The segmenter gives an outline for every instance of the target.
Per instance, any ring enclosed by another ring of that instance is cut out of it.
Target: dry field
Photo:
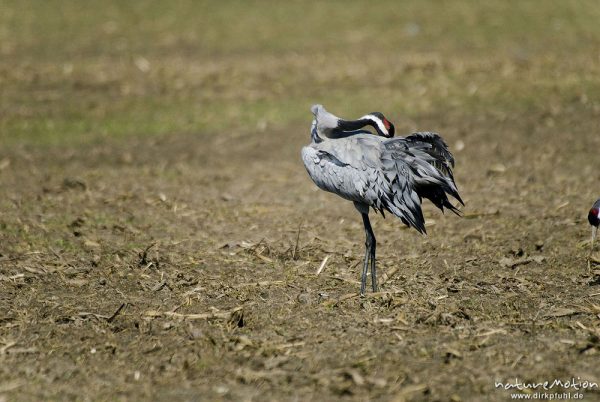
[[[536,392],[497,389],[495,382],[600,381],[600,265],[587,266],[589,231],[586,212],[600,193],[600,8],[595,1],[497,2],[335,2],[215,1],[133,2],[0,1],[0,401],[76,400],[295,401],[506,401],[514,394],[532,395]],[[455,177],[466,204],[462,219],[425,205],[428,237],[406,230],[398,219],[371,217],[378,243],[381,292],[357,297],[364,240],[361,219],[349,202],[318,190],[308,178],[298,154],[309,140],[310,104],[322,103],[334,113],[350,118],[378,109],[394,122],[400,136],[415,130],[439,131],[448,142],[457,160]],[[555,388],[547,392],[581,393],[586,401],[600,400],[600,388],[582,390]]]

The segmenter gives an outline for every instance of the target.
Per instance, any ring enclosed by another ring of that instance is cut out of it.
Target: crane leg
[[[372,235],[373,243],[372,241],[371,252],[371,270],[372,288],[373,292],[377,292],[378,291],[378,287],[376,269],[376,240],[374,235]]]
[[[591,273],[591,261],[593,252],[594,244],[598,228],[594,226],[592,226],[592,232],[591,245],[587,261],[588,272],[589,270]]]
[[[370,252],[368,242],[368,240],[365,244],[366,249],[365,254],[361,280],[361,286],[360,295],[363,296],[365,295],[366,284],[367,278],[367,273],[369,268]]]
[[[594,244],[596,237],[598,228],[594,226],[592,226],[592,236],[591,241],[590,256],[592,255],[593,251]]]
[[[361,212],[366,236],[365,249],[365,257],[361,281],[361,295],[365,294],[367,275],[370,267],[371,272],[372,288],[374,292],[377,291],[377,282],[375,261],[376,245],[376,240],[369,220],[368,213]]]

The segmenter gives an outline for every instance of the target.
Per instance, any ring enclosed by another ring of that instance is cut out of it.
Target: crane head
[[[368,124],[372,125],[377,132],[378,135],[389,138],[393,137],[395,133],[395,128],[393,124],[388,120],[385,117],[382,113],[378,112],[372,112],[359,119],[361,120],[370,122]]]

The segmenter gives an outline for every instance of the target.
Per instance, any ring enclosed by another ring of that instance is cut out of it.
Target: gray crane
[[[385,210],[401,219],[404,224],[414,228],[422,234],[426,233],[424,217],[421,208],[421,198],[426,198],[443,211],[445,207],[459,215],[459,210],[448,200],[448,194],[464,205],[456,187],[453,176],[454,159],[443,139],[438,134],[430,132],[418,132],[405,137],[393,138],[395,127],[379,112],[370,113],[356,120],[343,120],[326,111],[322,105],[314,105],[311,109],[314,116],[311,129],[311,143],[302,149],[302,159],[310,177],[320,189],[337,194],[343,198],[352,201],[362,217],[366,236],[364,264],[361,281],[361,296],[365,293],[368,272],[370,266],[372,290],[377,292],[376,255],[376,240],[368,215],[370,207],[384,215]],[[375,133],[363,128],[371,125]]]
[[[592,228],[592,236],[591,240],[590,257],[593,251],[594,243],[597,233],[598,228],[600,224],[600,199],[598,199],[593,205],[588,214],[588,220]]]

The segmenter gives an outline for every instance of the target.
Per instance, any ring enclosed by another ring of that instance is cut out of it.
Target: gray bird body
[[[370,262],[373,290],[376,291],[375,254],[376,242],[368,216],[369,209],[373,208],[382,214],[387,211],[398,217],[407,225],[425,234],[425,223],[421,208],[421,198],[428,198],[443,211],[445,207],[458,214],[458,210],[448,200],[447,193],[462,203],[452,175],[454,160],[446,145],[439,135],[430,132],[414,133],[407,137],[389,138],[394,132],[393,125],[377,112],[366,115],[355,121],[342,120],[328,112],[320,104],[311,108],[314,115],[311,131],[312,143],[302,149],[302,159],[310,177],[318,187],[353,202],[362,216],[367,238],[365,259],[360,294],[364,294],[367,270]],[[371,125],[379,135],[354,127]]]
[[[454,211],[456,209],[448,202],[446,192],[460,201],[460,197],[452,176],[453,158],[442,139],[435,133],[415,133],[405,138],[387,138],[374,135],[367,131],[357,131],[347,136],[338,134],[338,138],[329,138],[326,130],[330,130],[336,118],[319,105],[312,109],[315,116],[313,123],[313,142],[302,149],[302,158],[309,175],[316,185],[323,190],[334,193],[346,199],[382,212],[387,211],[402,219],[404,223],[425,233],[424,220],[421,208],[421,197],[433,198],[433,202],[442,209],[446,207]],[[325,117],[326,129],[322,128],[321,116]],[[315,141],[315,130],[320,139],[319,143]]]

